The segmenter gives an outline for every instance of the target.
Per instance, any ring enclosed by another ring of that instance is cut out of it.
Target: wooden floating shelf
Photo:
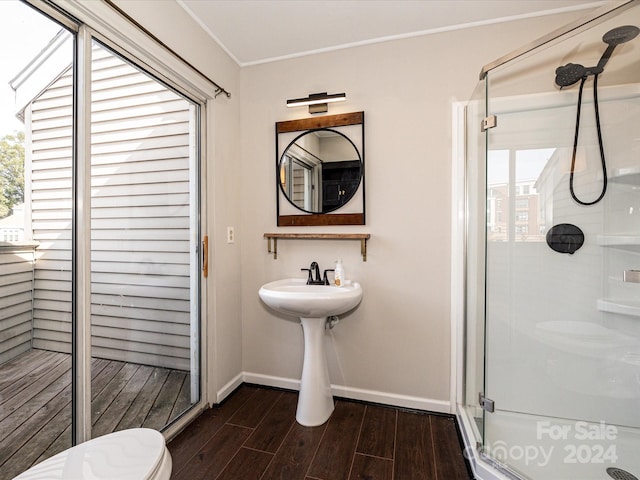
[[[366,261],[367,245],[367,241],[370,237],[370,234],[353,234],[331,233],[265,233],[263,237],[268,239],[268,252],[269,254],[273,253],[273,258],[277,260],[277,239],[283,239],[316,240],[318,239],[325,240],[359,240],[361,244],[361,254],[364,262]]]

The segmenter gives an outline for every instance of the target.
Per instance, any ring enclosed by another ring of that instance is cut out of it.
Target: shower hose
[[[603,174],[603,183],[601,193],[595,200],[588,202],[580,200],[575,193],[574,188],[574,175],[576,158],[578,141],[582,101],[583,88],[588,75],[582,77],[579,89],[575,131],[573,148],[570,172],[570,181],[569,183],[571,196],[577,203],[584,206],[588,206],[596,204],[604,197],[607,187],[607,177],[606,162],[603,144],[601,128],[599,116],[599,110],[597,92],[598,73],[594,74],[593,97],[594,95],[594,107],[598,140]]]

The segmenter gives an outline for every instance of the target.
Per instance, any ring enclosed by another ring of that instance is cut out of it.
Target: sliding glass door
[[[0,51],[3,61],[0,77],[0,162],[0,480],[10,479],[33,465],[59,451],[59,445],[71,445],[72,431],[72,286],[73,150],[74,32],[21,2],[4,0],[0,5]]]
[[[92,41],[90,207],[91,263],[92,437],[116,430],[140,426],[161,429],[199,400],[198,297],[198,191],[197,146],[198,106],[98,42]]]
[[[0,226],[0,480],[8,479],[78,442],[122,429],[141,427],[163,430],[201,400],[200,315],[201,254],[200,197],[200,133],[204,104],[146,67],[83,25],[61,24],[20,2],[2,2],[14,6],[4,23],[19,22],[24,39],[41,31],[40,46],[20,55],[11,66],[11,116],[19,118],[16,131],[1,132],[0,157],[3,161]],[[25,180],[7,184],[8,165],[17,165]],[[18,189],[23,197],[3,201]]]

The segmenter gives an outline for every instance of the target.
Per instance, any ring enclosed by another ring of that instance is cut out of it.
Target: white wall
[[[343,395],[446,411],[450,408],[450,263],[451,101],[467,99],[471,95],[483,65],[581,15],[567,14],[424,36],[248,67],[242,69],[242,198],[251,203],[243,210],[241,238],[242,247],[243,367],[256,380],[274,381],[267,376],[297,379],[301,373],[303,347],[301,330],[297,323],[271,313],[259,300],[256,293],[261,283],[283,277],[305,275],[298,270],[316,259],[322,268],[331,268],[336,257],[344,260],[347,277],[359,280],[364,287],[364,302],[327,336],[331,380]],[[277,261],[268,255],[263,233],[276,231],[274,172],[274,122],[310,116],[305,108],[287,109],[284,101],[320,91],[347,92],[347,102],[330,105],[329,114],[364,110],[366,127],[366,227],[285,228],[281,231],[371,232],[366,263],[361,258],[358,244],[339,241],[279,241]]]
[[[174,2],[162,2],[162,10],[143,0],[117,1],[118,5],[203,72],[232,92],[232,99],[219,98],[214,104],[215,153],[209,178],[208,217],[213,244],[213,274],[208,282],[209,306],[207,318],[214,351],[209,364],[215,378],[209,389],[212,394],[244,371],[249,379],[275,383],[270,376],[293,380],[300,378],[302,362],[302,333],[297,321],[272,314],[258,299],[257,290],[263,282],[287,276],[301,276],[300,268],[317,259],[322,268],[330,268],[338,256],[344,260],[347,277],[360,280],[366,293],[361,306],[330,332],[328,353],[332,383],[346,387],[338,393],[353,396],[370,396],[396,403],[448,411],[450,398],[450,323],[449,300],[450,264],[451,101],[468,99],[476,84],[481,66],[579,16],[585,12],[544,17],[365,46],[239,69]],[[364,110],[366,123],[366,163],[367,225],[362,227],[288,228],[282,231],[371,232],[367,262],[362,262],[357,242],[280,240],[278,260],[269,255],[263,233],[276,231],[274,122],[309,116],[305,109],[287,109],[284,101],[320,91],[347,92],[347,103],[330,106],[329,114]],[[236,244],[225,244],[226,225],[236,226]]]

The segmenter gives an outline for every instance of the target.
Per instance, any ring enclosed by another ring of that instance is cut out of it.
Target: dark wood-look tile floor
[[[472,478],[465,462],[454,418],[448,416],[411,412],[400,409],[336,399],[334,412],[328,422],[318,427],[304,427],[295,422],[297,393],[247,385],[243,385],[222,404],[204,412],[168,444],[173,460],[172,480],[366,480],[467,480]]]

